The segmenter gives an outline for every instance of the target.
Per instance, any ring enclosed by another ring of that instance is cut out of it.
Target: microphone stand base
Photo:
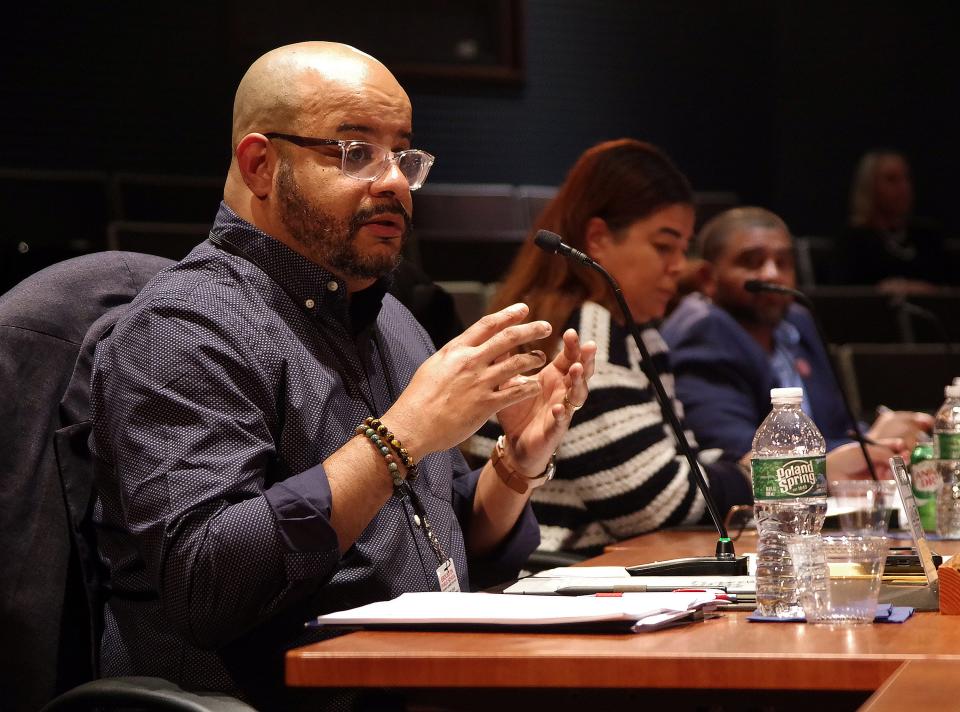
[[[720,557],[703,557],[693,557],[659,561],[627,567],[627,571],[634,576],[745,576],[749,574],[747,556]]]

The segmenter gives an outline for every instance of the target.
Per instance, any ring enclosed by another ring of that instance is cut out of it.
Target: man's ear
[[[716,273],[716,267],[711,263],[705,260],[698,260],[696,267],[696,280],[700,285],[699,290],[712,300],[715,296],[717,284]]]
[[[238,144],[235,153],[237,164],[244,182],[248,188],[257,198],[262,199],[266,198],[272,190],[274,172],[276,164],[276,153],[272,148],[269,141],[262,134],[253,133],[245,135]]]
[[[602,263],[609,247],[613,242],[613,236],[607,224],[602,218],[596,217],[591,217],[586,224],[584,244],[586,253],[595,260]]]
[[[701,292],[712,298],[715,283],[713,266],[701,258],[688,258],[678,280],[678,295],[684,295],[694,292]]]

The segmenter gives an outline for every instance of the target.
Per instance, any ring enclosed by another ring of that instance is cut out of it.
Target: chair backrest
[[[93,251],[104,249],[105,230],[109,217],[107,173],[91,171],[34,170],[24,169],[0,169],[0,212],[4,217],[0,242],[0,294],[11,288],[27,276],[50,264]]]
[[[527,233],[528,220],[513,185],[504,184],[458,184],[428,183],[414,196],[414,232],[422,268],[434,280],[477,280],[486,282],[499,280],[508,267]]]
[[[794,238],[796,257],[796,268],[798,285],[802,288],[835,283],[839,253],[832,238],[817,236],[799,236]]]
[[[918,294],[894,300],[904,312],[903,321],[906,341],[924,343],[942,343],[960,345],[960,289],[944,289],[932,294]]]
[[[727,210],[740,205],[740,199],[737,193],[730,191],[694,191],[694,201],[696,209],[696,226],[697,230],[713,217]]]
[[[107,244],[110,250],[125,250],[164,257],[178,261],[184,257],[198,244],[208,237],[210,230],[210,223],[178,223],[143,221],[112,221],[107,227]]]
[[[861,418],[872,420],[879,404],[896,409],[934,412],[943,400],[943,389],[960,371],[960,356],[940,344],[846,344],[836,349],[841,372],[849,392],[852,410]]]
[[[829,343],[897,343],[903,341],[902,324],[899,309],[890,297],[870,287],[817,287],[804,290],[813,302]]]
[[[522,213],[527,225],[528,230],[533,227],[540,215],[549,203],[556,195],[559,187],[529,184],[516,186],[516,195],[521,207]]]
[[[173,262],[160,257],[124,252],[100,252],[57,263],[25,279],[0,298],[0,420],[4,424],[0,476],[0,622],[7,643],[0,654],[0,697],[6,710],[36,710],[55,695],[94,675],[98,640],[99,603],[96,599],[97,556],[84,536],[93,499],[92,469],[86,443],[89,430],[89,377],[93,346],[98,335],[105,332],[139,290],[161,269]]]
[[[487,305],[492,295],[492,285],[476,281],[449,281],[445,282],[438,282],[436,285],[452,296],[457,314],[465,326],[470,326],[486,314]]]
[[[223,197],[224,178],[218,177],[131,173],[116,173],[111,176],[110,191],[113,219],[129,221],[147,221],[187,223],[196,222],[208,222],[212,219],[211,206],[216,206]]]

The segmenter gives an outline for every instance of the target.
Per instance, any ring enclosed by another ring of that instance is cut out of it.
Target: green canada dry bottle
[[[930,441],[923,441],[916,444],[911,453],[910,464],[911,487],[917,506],[922,528],[928,532],[935,532],[937,527],[937,497],[942,479],[939,472],[939,465],[934,456],[934,443]]]
[[[758,612],[765,617],[794,618],[804,615],[799,602],[794,568],[789,551],[790,537],[806,534],[818,534],[822,528],[827,506],[825,440],[813,422],[801,409],[803,394],[802,388],[776,388],[771,390],[771,411],[756,432],[752,445],[751,464],[755,511],[758,532],[756,585]]]

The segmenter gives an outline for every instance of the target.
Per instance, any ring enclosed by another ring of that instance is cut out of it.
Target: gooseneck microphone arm
[[[601,265],[584,253],[563,243],[559,235],[546,230],[539,230],[535,236],[534,243],[546,252],[553,253],[575,260],[599,273],[611,287],[628,329],[639,350],[641,357],[640,365],[652,386],[662,410],[675,437],[678,446],[688,464],[706,504],[710,516],[719,534],[715,559],[707,559],[699,568],[693,560],[678,560],[674,567],[665,566],[654,570],[655,564],[648,570],[630,572],[663,574],[702,573],[733,574],[741,572],[734,564],[739,561],[698,462],[691,449],[671,400],[665,391],[664,386],[617,282]],[[689,571],[685,570],[680,562],[689,562]],[[740,557],[744,562],[741,573],[746,574],[745,557]],[[659,562],[666,564],[674,562]],[[714,565],[710,571],[710,564]]]
[[[819,338],[825,350],[828,350],[828,342],[812,300],[802,291],[774,283],[757,280],[747,280],[744,284],[744,289],[752,293],[769,292],[783,294],[792,296],[802,303],[809,310]],[[858,419],[854,416],[846,390],[839,376],[832,358],[827,352],[827,360],[837,388],[840,393],[847,416],[852,426],[851,432],[858,443],[872,479],[877,481],[878,477],[873,462],[869,455],[865,438],[861,431]]]

